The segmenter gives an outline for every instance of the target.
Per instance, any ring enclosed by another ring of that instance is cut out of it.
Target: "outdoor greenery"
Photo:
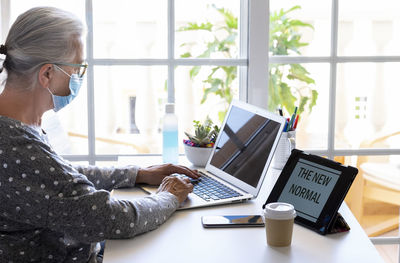
[[[214,4],[212,7],[216,9],[224,18],[224,25],[214,25],[209,22],[199,24],[197,23],[188,23],[188,25],[180,28],[179,31],[203,30],[207,31],[211,34],[213,41],[206,43],[207,48],[196,58],[209,58],[212,53],[218,53],[227,58],[232,58],[232,50],[236,47],[235,43],[238,33],[238,19],[230,11],[223,8],[217,8]],[[232,85],[233,81],[237,78],[237,71],[236,66],[213,66],[211,72],[205,80],[203,80],[204,86],[204,92],[201,101],[202,105],[206,101],[209,95],[212,94],[219,96],[226,105],[226,110],[218,113],[219,119],[222,122],[224,118],[226,111],[234,96]],[[199,74],[201,67],[199,66],[194,66],[190,71],[190,78],[193,79]],[[192,53],[188,52],[181,55],[182,58],[187,58],[192,57]],[[220,40],[217,35],[224,35]],[[189,45],[191,43],[185,43],[181,46]]]
[[[272,111],[279,107],[284,108],[289,114],[293,113],[295,106],[298,106],[298,113],[301,114],[307,105],[310,112],[315,105],[318,96],[318,92],[312,88],[315,81],[310,77],[310,73],[300,64],[269,64],[269,71],[268,109]],[[314,29],[312,25],[295,19],[291,19],[288,14],[293,11],[302,7],[296,6],[287,10],[281,9],[270,14],[270,32],[269,47],[270,55],[284,55],[301,54],[299,48],[309,45],[300,41],[301,36],[299,33],[299,28],[304,27],[308,27]]]
[[[279,106],[291,114],[294,110],[295,106],[298,106],[298,113],[301,114],[307,107],[310,112],[315,105],[319,93],[313,88],[315,81],[310,77],[310,73],[301,64],[271,64],[269,67],[269,78],[268,103],[268,110],[275,111]],[[309,44],[300,42],[301,36],[298,29],[306,27],[313,29],[312,25],[295,19],[291,19],[288,14],[293,11],[300,8],[300,6],[295,6],[287,10],[282,9],[276,12],[270,13],[270,40],[269,47],[270,55],[282,55],[301,54],[299,49]],[[232,58],[232,50],[236,48],[236,41],[238,34],[238,19],[230,11],[223,8],[217,8],[214,4],[213,6],[223,18],[224,24],[218,25],[207,22],[197,23],[192,21],[177,31],[203,30],[210,33],[213,40],[205,43],[207,48],[196,58],[208,58],[214,53],[222,54],[226,58]],[[227,109],[234,96],[232,84],[237,77],[237,68],[234,66],[214,66],[206,79],[202,81],[204,85],[204,91],[201,103],[205,102],[210,94],[214,94],[220,97],[225,104]],[[190,71],[190,78],[193,79],[199,74],[201,66],[193,66]],[[218,113],[220,121],[222,121],[227,110]],[[180,56],[186,58],[193,57],[189,51]],[[184,43],[182,46],[190,45],[192,43]],[[225,74],[217,74],[222,71]],[[216,36],[224,36],[219,38]]]

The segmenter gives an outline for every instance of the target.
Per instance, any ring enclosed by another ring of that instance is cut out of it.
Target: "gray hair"
[[[51,7],[37,7],[29,10],[20,15],[13,24],[10,29],[5,44],[7,50],[7,54],[3,64],[4,70],[5,68],[9,79],[13,75],[16,77],[24,77],[31,78],[41,65],[48,63],[63,62],[72,62],[76,54],[76,43],[73,39],[78,39],[82,37],[84,29],[82,22],[73,14],[57,8]]]

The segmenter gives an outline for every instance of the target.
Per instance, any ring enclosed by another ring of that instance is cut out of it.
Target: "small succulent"
[[[195,135],[190,134],[186,132],[185,133],[189,140],[184,140],[184,143],[191,146],[200,147],[209,147],[209,148],[213,147],[217,138],[219,132],[219,128],[217,125],[213,125],[213,122],[208,117],[202,125],[200,122],[195,120],[193,121],[195,129]]]

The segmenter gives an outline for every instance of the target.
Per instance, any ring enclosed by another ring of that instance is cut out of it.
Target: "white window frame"
[[[335,126],[336,96],[337,82],[336,84],[337,74],[337,67],[339,63],[354,63],[377,62],[400,62],[400,56],[337,56],[338,44],[338,32],[339,10],[339,0],[332,0],[331,5],[331,31],[330,54],[329,56],[300,56],[296,57],[286,56],[272,56],[268,58],[268,64],[316,63],[329,63],[330,68],[329,81],[329,95],[328,118],[328,140],[327,149],[315,150],[306,150],[309,152],[315,154],[326,156],[332,160],[335,156],[350,156],[354,155],[358,156],[363,155],[400,155],[400,149],[390,149],[386,148],[378,149],[340,149],[335,148]],[[267,0],[269,6],[270,0]]]
[[[146,66],[159,65],[168,66],[168,88],[168,101],[173,103],[175,99],[174,88],[174,66],[216,65],[239,66],[239,99],[267,109],[268,83],[268,65],[275,63],[330,63],[328,122],[328,143],[326,149],[318,150],[308,150],[312,153],[326,156],[332,160],[335,156],[370,155],[400,155],[400,149],[335,149],[336,79],[338,63],[390,62],[400,62],[400,56],[337,56],[338,40],[338,20],[339,0],[332,0],[331,19],[331,39],[329,56],[301,56],[297,57],[285,56],[268,56],[269,35],[269,0],[240,0],[241,9],[240,16],[240,56],[236,59],[199,59],[195,58],[187,59],[174,58],[175,16],[175,0],[168,0],[168,39],[168,57],[164,59],[94,59],[93,54],[93,33],[92,0],[85,0],[85,11],[88,30],[87,41],[87,58],[89,65],[87,76],[88,134],[88,155],[66,155],[65,158],[72,161],[87,161],[92,165],[99,161],[117,161],[119,156],[127,156],[118,154],[102,155],[96,154],[95,143],[95,128],[94,81],[93,70],[94,66],[103,65],[107,66],[114,65],[142,65]],[[5,41],[5,33],[9,29],[10,0],[1,0],[1,17],[2,41]]]
[[[230,66],[237,66],[239,69],[239,99],[266,108],[266,102],[259,98],[267,98],[268,68],[267,64],[268,50],[268,5],[266,1],[262,0],[240,0],[240,16],[239,21],[240,31],[240,45],[239,58],[233,59],[200,59],[196,58],[184,59],[174,57],[175,49],[175,0],[168,0],[168,55],[167,59],[95,59],[93,55],[93,19],[92,15],[93,5],[93,0],[85,0],[85,6],[86,22],[88,30],[87,39],[87,61],[89,65],[87,73],[87,93],[88,115],[88,155],[66,155],[65,158],[71,161],[87,161],[91,164],[95,164],[98,161],[117,161],[119,156],[130,156],[128,155],[115,154],[105,155],[96,154],[95,143],[94,81],[93,70],[94,66],[129,65],[137,65],[148,66],[163,65],[168,67],[168,78],[167,82],[168,92],[168,102],[175,102],[174,85],[174,79],[175,75],[174,68],[177,66],[205,66],[209,65]]]
[[[94,89],[94,66],[134,65],[149,66],[163,65],[168,67],[168,78],[167,82],[168,92],[168,102],[175,102],[174,85],[174,78],[175,74],[174,69],[177,66],[206,66],[210,65],[219,66],[237,66],[239,70],[239,99],[266,108],[266,101],[260,98],[267,98],[267,89],[268,77],[266,73],[268,69],[267,63],[268,49],[268,3],[264,0],[240,0],[240,16],[239,21],[240,31],[240,45],[239,58],[233,59],[197,59],[199,58],[183,59],[174,57],[175,50],[175,0],[168,0],[168,49],[168,57],[165,59],[95,59],[93,55],[93,0],[85,0],[85,13],[87,29],[88,29],[87,35],[86,50],[88,66],[87,77],[88,137],[88,155],[64,155],[63,157],[71,161],[87,161],[93,165],[98,161],[117,161],[119,156],[128,156],[119,154],[96,154],[95,144],[95,112]],[[8,31],[10,19],[10,0],[0,0],[1,14],[1,28],[3,33],[2,40],[6,38],[5,32]]]

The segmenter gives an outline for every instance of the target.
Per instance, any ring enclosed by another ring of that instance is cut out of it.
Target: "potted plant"
[[[195,134],[193,135],[186,132],[185,133],[188,139],[183,140],[185,152],[186,156],[191,163],[196,166],[200,167],[204,167],[206,164],[210,154],[211,154],[212,150],[219,132],[219,128],[217,125],[213,125],[212,119],[207,118],[204,123],[200,123],[200,121],[193,121],[195,130]]]

